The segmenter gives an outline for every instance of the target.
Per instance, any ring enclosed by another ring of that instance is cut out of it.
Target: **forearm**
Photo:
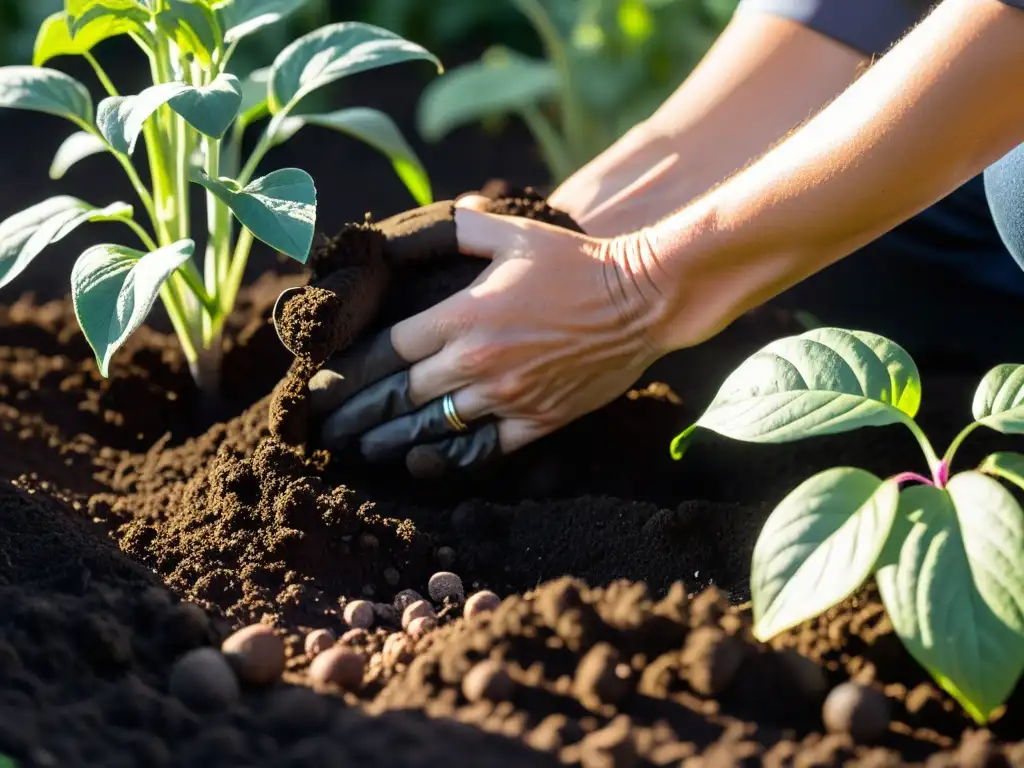
[[[646,230],[645,267],[673,286],[673,297],[658,330],[659,342],[676,349],[708,337],[743,313],[865,245],[954,190],[1024,140],[1024,99],[1018,98],[1021,73],[1024,69],[1024,13],[994,0],[947,0],[834,102],[754,164],[691,205]]]
[[[844,90],[867,61],[861,53],[792,21],[757,12],[739,12],[695,70],[658,111],[560,186],[550,198],[552,204],[572,214],[592,235],[616,236],[655,222],[736,172]]]

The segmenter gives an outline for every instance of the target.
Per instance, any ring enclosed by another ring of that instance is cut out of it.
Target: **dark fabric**
[[[437,399],[417,411],[386,422],[372,429],[360,438],[360,448],[363,455],[368,461],[387,461],[402,457],[413,445],[434,442],[456,436],[456,431],[449,423],[445,415],[443,399]]]
[[[321,428],[321,445],[332,450],[342,451],[351,440],[387,421],[410,413],[416,409],[409,392],[409,370],[403,370],[358,392],[327,417]]]
[[[408,367],[409,363],[399,356],[391,343],[391,329],[387,328],[372,339],[357,345],[353,348],[329,359],[324,366],[310,381],[310,406],[314,414],[323,415],[338,408],[353,395],[366,387]]]
[[[996,229],[1009,252],[1020,267],[1024,271],[1024,145],[1022,145],[985,170],[984,181],[987,200]]]

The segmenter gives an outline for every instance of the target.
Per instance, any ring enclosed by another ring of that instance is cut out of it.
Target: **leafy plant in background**
[[[85,222],[122,222],[135,232],[144,250],[116,244],[97,245],[83,253],[74,266],[71,282],[76,315],[106,377],[113,354],[142,323],[160,295],[182,345],[198,387],[210,394],[219,387],[222,325],[234,305],[254,238],[302,263],[308,258],[316,219],[316,188],[307,172],[289,167],[256,178],[256,170],[267,152],[310,124],[352,135],[385,153],[418,202],[431,202],[431,189],[424,169],[391,119],[379,111],[354,107],[324,114],[303,114],[302,105],[310,94],[348,75],[410,60],[427,60],[442,69],[435,55],[382,28],[354,22],[333,24],[304,35],[279,53],[271,66],[241,80],[225,70],[241,40],[295,12],[305,0],[66,0],[64,10],[47,17],[38,33],[33,65],[0,67],[0,106],[60,115],[78,126],[54,157],[50,177],[59,180],[73,165],[95,154],[112,155],[129,177],[145,211],[146,223],[137,222],[132,205],[120,201],[100,208],[76,198],[61,195],[39,203],[0,224],[0,289],[14,279],[48,246]],[[149,60],[153,85],[134,95],[122,96],[91,51],[98,43],[121,34],[130,36]],[[97,106],[84,84],[44,64],[64,55],[84,56],[108,94]],[[202,273],[193,257],[195,249],[189,191],[192,182],[206,189],[206,248]],[[247,126],[269,117],[255,149],[242,165],[241,144]],[[150,187],[146,186],[131,162],[140,137],[147,147]],[[236,237],[232,216],[243,226]]]
[[[755,633],[762,641],[817,615],[848,597],[873,575],[894,629],[909,652],[979,723],[985,723],[1012,692],[1024,668],[1024,511],[999,478],[1024,490],[1024,453],[994,453],[976,468],[951,475],[951,463],[962,442],[980,426],[1006,434],[1024,434],[1024,365],[998,365],[984,376],[973,399],[973,421],[960,432],[940,459],[914,418],[921,402],[921,384],[916,364],[902,348],[886,338],[865,332],[823,328],[773,342],[746,360],[728,377],[700,419],[672,442],[672,455],[681,458],[697,427],[752,443],[784,443],[814,436],[836,434],[863,427],[903,424],[919,442],[929,465],[930,477],[906,471],[883,480],[860,468],[838,467],[816,474],[791,492],[771,513],[753,550],[751,585]]]
[[[436,141],[459,125],[517,114],[529,128],[556,183],[593,158],[660,105],[700,60],[724,27],[735,8],[735,0],[509,0],[529,20],[542,40],[546,59],[536,59],[502,45],[489,48],[479,61],[457,67],[427,87],[422,97],[418,117],[420,131],[426,140]]]

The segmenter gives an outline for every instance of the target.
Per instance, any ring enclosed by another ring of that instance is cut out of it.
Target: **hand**
[[[310,382],[312,408],[323,420],[321,435],[323,446],[337,451],[357,441],[360,451],[370,462],[406,458],[410,471],[417,476],[436,475],[452,467],[468,468],[514,451],[603,406],[626,391],[658,357],[668,351],[659,345],[655,331],[669,307],[651,272],[650,255],[641,236],[601,241],[561,228],[524,219],[482,213],[487,198],[467,197],[458,202],[454,218],[459,251],[492,261],[471,286],[425,311],[395,325],[361,347],[331,360]],[[445,395],[450,395],[454,413],[446,410]]]

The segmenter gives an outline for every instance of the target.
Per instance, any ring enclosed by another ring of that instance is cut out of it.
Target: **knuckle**
[[[469,379],[475,379],[492,371],[500,356],[496,346],[470,342],[460,346],[455,355],[455,364],[458,374]]]
[[[493,385],[491,389],[491,394],[496,402],[506,404],[518,403],[523,400],[528,390],[528,384],[522,377],[513,375],[507,375],[499,378]]]

